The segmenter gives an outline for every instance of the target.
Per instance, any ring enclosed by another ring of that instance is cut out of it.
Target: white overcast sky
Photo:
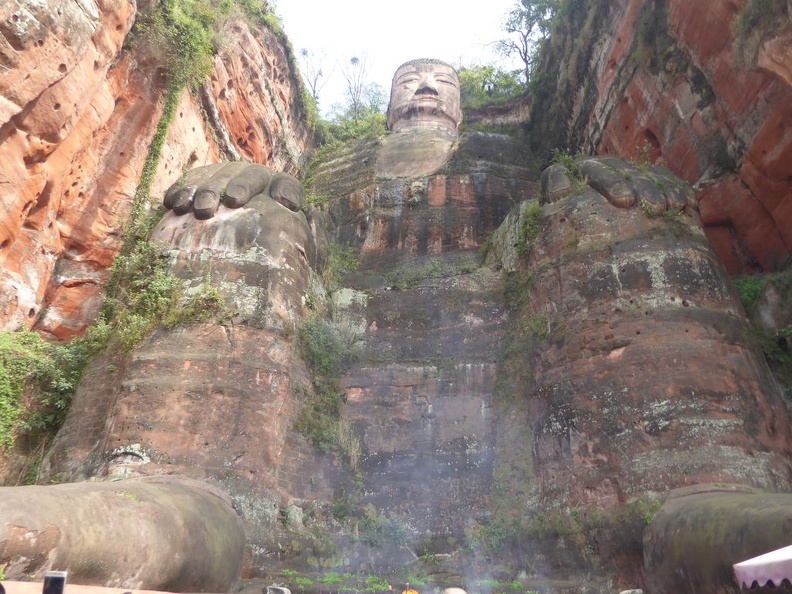
[[[320,92],[320,111],[327,115],[333,103],[345,104],[343,79],[340,68],[353,56],[366,55],[370,82],[376,82],[389,92],[392,76],[398,66],[407,61],[418,58],[437,58],[458,67],[496,63],[506,69],[520,68],[518,62],[506,61],[494,51],[493,42],[505,36],[502,26],[508,12],[517,0],[486,0],[477,2],[453,0],[276,0],[272,3],[296,52],[304,48],[316,54],[326,53],[325,71],[334,71]]]

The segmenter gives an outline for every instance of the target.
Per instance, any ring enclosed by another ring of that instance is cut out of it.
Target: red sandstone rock
[[[740,65],[731,24],[746,1],[717,3],[682,0],[638,3],[620,0],[589,4],[588,12],[600,14],[605,29],[592,38],[593,52],[585,75],[593,84],[583,85],[576,71],[563,71],[555,93],[562,96],[570,83],[577,86],[560,115],[567,120],[562,133],[573,131],[571,141],[585,150],[632,158],[642,157],[669,167],[675,174],[700,188],[704,227],[730,273],[776,270],[792,253],[792,144],[792,88],[789,68],[792,39],[789,25],[761,46],[757,65]],[[553,40],[548,62],[567,63],[581,60],[590,47],[576,38],[582,34],[576,30]]]
[[[0,19],[5,25],[0,43],[0,57],[7,65],[0,72],[0,163],[0,198],[4,213],[0,221],[0,328],[33,327],[62,340],[79,333],[96,315],[107,270],[120,246],[122,231],[162,108],[162,91],[144,57],[121,48],[137,14],[134,1],[98,1],[95,14],[73,0],[57,0],[40,5],[14,1],[0,9]],[[301,155],[311,140],[296,107],[292,75],[283,47],[269,30],[253,32],[243,21],[232,21],[224,33],[228,39],[209,87],[228,136],[247,159],[295,172],[301,167]],[[170,128],[151,193],[158,197],[187,167],[219,161],[221,152],[193,98],[185,92]],[[79,276],[69,276],[72,269],[79,269]]]
[[[283,46],[276,36],[267,29],[253,31],[241,21],[231,21],[224,30],[224,49],[215,60],[215,71],[210,78],[209,86],[220,116],[233,143],[246,160],[267,165],[276,170],[296,174],[303,168],[302,155],[310,140],[310,132],[304,120],[304,114],[296,108],[298,90],[291,80],[295,75],[292,71]]]
[[[780,392],[756,349],[747,341],[747,321],[729,288],[726,274],[703,236],[688,204],[688,216],[649,216],[639,208],[614,208],[604,197],[590,191],[556,201],[543,209],[540,237],[533,245],[526,269],[533,274],[528,308],[532,316],[547,316],[550,333],[537,347],[533,374],[534,388],[528,393],[531,423],[536,437],[534,447],[542,492],[547,504],[563,499],[566,505],[616,505],[634,497],[701,482],[747,483],[770,490],[787,490],[792,482],[789,460],[792,441]]]

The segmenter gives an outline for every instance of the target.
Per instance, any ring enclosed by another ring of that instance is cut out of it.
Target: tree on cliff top
[[[364,90],[367,84],[368,69],[367,56],[363,53],[361,57],[353,56],[345,67],[342,67],[342,74],[346,82],[346,93],[349,103],[354,121],[358,121],[363,104],[364,96]]]
[[[320,127],[317,131],[318,145],[322,146],[326,145],[337,146],[366,136],[383,134],[386,130],[386,121],[385,110],[387,106],[387,95],[383,87],[376,83],[365,83],[360,90],[357,104],[350,99],[346,105],[334,104],[329,120],[323,120]]]
[[[457,68],[460,85],[460,101],[463,109],[479,107],[490,104],[502,103],[517,98],[525,92],[525,88],[521,80],[520,71],[505,71],[493,65],[473,65],[468,67],[462,66]]]
[[[326,83],[329,75],[326,71],[325,65],[327,56],[324,50],[317,52],[302,47],[299,52],[301,71],[304,79],[315,102],[318,104],[319,100],[319,93]]]
[[[561,6],[563,0],[518,0],[509,13],[502,28],[509,36],[498,41],[496,47],[503,55],[510,56],[517,55],[524,64],[524,73],[526,82],[530,81],[541,48],[549,36],[553,21]]]

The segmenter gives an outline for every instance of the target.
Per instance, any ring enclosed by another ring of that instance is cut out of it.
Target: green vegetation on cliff
[[[14,332],[0,332],[0,453],[4,453],[14,445],[15,440],[19,435],[48,434],[57,429],[63,421],[73,393],[82,375],[83,370],[90,357],[103,347],[108,329],[101,323],[92,328],[83,336],[65,344],[46,343],[36,332],[25,330]]]
[[[195,295],[184,297],[184,284],[171,273],[158,248],[147,241],[151,228],[162,213],[151,212],[150,189],[169,127],[181,92],[185,85],[195,89],[211,70],[213,57],[219,46],[218,31],[235,9],[264,23],[270,15],[263,0],[164,0],[139,16],[129,40],[145,55],[153,59],[163,76],[165,95],[163,112],[148,151],[124,235],[124,245],[114,264],[105,302],[98,322],[81,337],[64,344],[47,343],[32,331],[0,332],[0,451],[8,451],[20,434],[52,433],[60,426],[83,371],[93,355],[112,344],[120,345],[123,351],[128,351],[160,323],[168,326],[218,313],[223,304],[219,293],[206,283]]]
[[[211,71],[213,55],[220,43],[217,35],[222,24],[230,14],[234,4],[231,0],[166,0],[153,4],[150,10],[141,12],[131,36],[132,42],[146,53],[150,53],[159,63],[168,81],[177,81],[182,85],[186,84],[196,88]]]
[[[792,272],[783,272],[764,275],[738,276],[733,279],[740,300],[753,323],[753,337],[761,347],[770,368],[782,387],[787,397],[792,397],[792,324],[784,324],[783,320],[789,321],[792,312],[785,304],[792,303]],[[779,325],[775,330],[769,330],[760,323],[763,309],[771,319],[776,318]],[[789,413],[792,417],[792,408]]]
[[[309,439],[319,451],[336,453],[344,456],[353,470],[357,468],[361,447],[350,426],[341,419],[341,408],[346,398],[338,386],[338,378],[360,354],[360,338],[358,330],[350,325],[327,320],[317,313],[304,321],[300,329],[298,342],[302,356],[311,369],[313,376],[312,392],[305,394],[306,401],[298,416],[295,429]]]
[[[457,69],[460,85],[460,100],[462,109],[474,108],[506,102],[522,96],[525,92],[525,86],[515,73],[506,71],[491,65],[475,65],[468,67],[461,67]]]
[[[590,67],[596,46],[596,40],[607,27],[606,22],[611,17],[610,9],[616,6],[607,0],[564,0],[560,5],[551,25],[550,33],[537,56],[536,71],[529,84],[532,113],[543,114],[538,118],[532,118],[528,131],[532,150],[540,162],[546,164],[551,161],[551,150],[556,149],[577,151],[582,145],[584,120],[569,122],[570,114],[579,113],[588,114],[596,96],[597,79]],[[575,104],[582,98],[586,101],[584,105]]]
[[[119,345],[124,352],[129,352],[158,326],[169,328],[181,323],[196,321],[206,321],[213,317],[223,314],[225,302],[219,291],[210,284],[210,279],[206,278],[198,291],[189,295],[185,292],[185,283],[174,275],[170,268],[169,259],[164,255],[160,246],[146,241],[138,241],[129,253],[121,254],[114,261],[111,280],[108,284],[105,301],[99,317],[111,327],[110,342]]]

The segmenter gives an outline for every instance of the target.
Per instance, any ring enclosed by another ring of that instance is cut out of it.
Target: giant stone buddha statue
[[[459,80],[453,68],[442,61],[420,59],[404,63],[394,74],[387,120],[389,132],[376,144],[365,187],[344,187],[331,207],[345,214],[335,234],[359,247],[372,278],[405,255],[415,259],[474,254],[496,226],[501,244],[489,262],[510,272],[531,271],[530,310],[557,334],[536,338],[524,363],[532,375],[495,417],[497,367],[490,352],[477,378],[466,358],[496,346],[512,324],[502,304],[420,302],[420,293],[373,285],[378,300],[394,304],[389,310],[363,309],[368,344],[377,349],[402,302],[427,309],[424,338],[386,344],[388,351],[405,353],[391,384],[347,382],[353,400],[344,412],[361,431],[364,453],[377,468],[375,503],[404,513],[402,494],[416,484],[410,473],[416,460],[438,469],[437,480],[418,487],[443,499],[413,512],[427,527],[464,530],[464,516],[487,511],[493,468],[512,445],[527,440],[532,472],[524,477],[524,509],[621,505],[635,498],[705,481],[738,482],[773,491],[790,490],[790,430],[778,392],[752,346],[741,339],[744,321],[725,274],[697,226],[691,189],[661,170],[636,167],[618,159],[584,159],[571,171],[555,165],[542,176],[541,210],[528,237],[524,206],[536,186],[519,177],[525,171],[509,163],[483,172],[484,159],[509,161],[514,141],[504,136],[460,136]],[[194,169],[165,194],[166,214],[151,238],[165,245],[178,274],[195,287],[207,281],[220,288],[234,312],[231,322],[199,324],[154,333],[112,373],[108,357],[93,364],[43,465],[43,479],[65,481],[65,485],[9,488],[0,494],[0,533],[7,576],[48,570],[46,559],[62,559],[80,577],[79,561],[111,551],[103,566],[90,565],[92,583],[198,592],[197,584],[178,575],[223,575],[205,588],[227,589],[241,562],[239,524],[229,504],[242,516],[248,543],[267,542],[278,502],[288,498],[333,500],[337,487],[320,456],[291,435],[300,391],[310,386],[309,374],[291,344],[291,334],[310,309],[305,297],[316,282],[326,244],[319,217],[305,213],[300,181],[257,164],[229,163]],[[136,522],[108,523],[98,532],[71,517],[86,517],[97,500],[109,518],[137,501],[141,518],[166,517],[163,526],[206,525],[215,542],[231,543],[222,552],[185,540],[167,543],[174,558],[188,561],[166,571],[137,554],[120,563],[122,550],[135,550],[128,533]],[[432,379],[414,360],[437,355],[420,342],[439,348],[452,344],[451,366],[460,375]],[[730,361],[707,382],[695,367],[696,353],[719,352]],[[394,423],[424,427],[406,448],[389,430]],[[418,375],[416,403],[392,413],[413,373]],[[471,294],[501,273],[492,270],[460,284]],[[449,332],[453,319],[472,319],[479,329]],[[451,421],[444,425],[435,412],[445,408]],[[289,477],[311,475],[311,481],[296,485]],[[24,564],[34,550],[41,562]],[[28,534],[46,535],[31,546]],[[183,478],[161,483],[164,474]],[[364,415],[366,406],[383,414]],[[476,433],[463,433],[472,421]],[[209,561],[222,560],[222,572]]]

